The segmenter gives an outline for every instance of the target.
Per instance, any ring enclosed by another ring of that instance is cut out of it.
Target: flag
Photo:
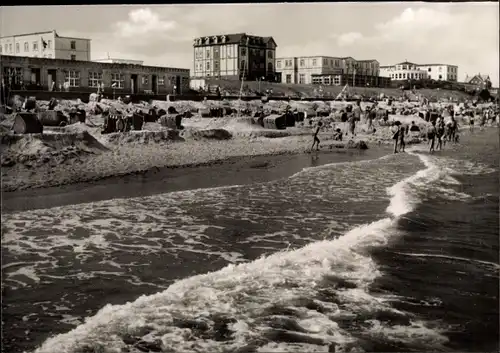
[[[42,37],[41,39],[43,47],[43,49],[46,49],[48,44],[47,43]]]

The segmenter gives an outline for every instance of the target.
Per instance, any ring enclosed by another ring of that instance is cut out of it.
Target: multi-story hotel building
[[[192,79],[213,78],[220,78],[254,80],[259,79],[274,80],[275,76],[275,53],[277,45],[272,37],[263,37],[248,35],[245,33],[228,34],[208,36],[195,39],[193,44],[194,50],[194,69]]]
[[[389,66],[380,66],[380,72],[381,76],[388,77],[395,81],[406,80],[417,80],[428,79],[448,81],[452,81],[457,82],[458,74],[458,67],[454,65],[438,64],[417,64],[406,61],[404,62]]]
[[[14,89],[62,90],[65,85],[69,91],[88,92],[96,92],[99,86],[103,86],[106,91],[113,90],[117,93],[132,94],[160,94],[181,93],[189,91],[189,69],[149,66],[125,63],[106,63],[91,61],[86,61],[12,56],[0,55],[2,82]]]
[[[55,30],[52,31],[31,33],[0,37],[0,54],[3,55],[40,58],[64,59],[68,60],[91,61],[91,39],[65,37],[59,36]]]
[[[362,86],[369,85],[378,86],[382,83],[379,77],[379,62],[376,60],[357,60],[351,57],[311,56],[303,56],[301,57],[281,57],[276,59],[276,70],[281,76],[281,83],[299,84],[344,85],[348,83]],[[387,80],[383,80],[385,85]]]

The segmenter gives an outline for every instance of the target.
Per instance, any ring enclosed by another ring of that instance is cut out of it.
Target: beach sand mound
[[[53,133],[18,135],[9,134],[3,135],[1,139],[2,155],[2,167],[9,167],[19,163],[23,164],[28,167],[32,167],[38,165],[53,162],[57,164],[62,164],[69,160],[76,159],[80,159],[89,155],[98,154],[109,150],[104,146],[87,131],[70,133]]]
[[[224,129],[205,129],[201,130],[193,129],[185,129],[181,134],[181,136],[187,139],[200,140],[208,139],[213,140],[229,140],[234,136],[230,132]]]
[[[157,131],[151,131],[143,130],[139,131],[119,132],[102,135],[101,141],[105,141],[105,145],[109,144],[111,148],[114,145],[141,145],[155,143],[159,144],[174,141],[180,141],[184,140],[179,136],[179,131],[171,129],[164,129]]]

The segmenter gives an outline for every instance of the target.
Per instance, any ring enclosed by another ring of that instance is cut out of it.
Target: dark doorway
[[[56,89],[57,85],[57,70],[53,69],[49,69],[48,71],[47,69],[47,86],[49,91],[53,91]]]
[[[181,78],[180,76],[176,76],[176,92],[174,93],[179,94],[181,93]]]
[[[157,75],[152,75],[152,90],[154,95],[158,94],[157,89],[158,80]]]
[[[132,94],[136,94],[138,91],[138,75],[136,74],[132,74],[131,77],[131,92]]]
[[[31,71],[31,83],[35,85],[40,85],[41,83],[41,70],[38,68],[32,68]]]

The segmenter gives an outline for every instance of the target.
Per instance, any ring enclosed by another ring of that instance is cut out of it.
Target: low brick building
[[[2,81],[13,89],[53,90],[65,90],[83,92],[96,92],[101,83],[106,91],[114,89],[117,93],[136,94],[148,93],[155,94],[169,94],[174,93],[174,86],[177,94],[189,91],[190,69],[149,66],[132,64],[69,60],[25,57],[0,55],[0,62]]]

